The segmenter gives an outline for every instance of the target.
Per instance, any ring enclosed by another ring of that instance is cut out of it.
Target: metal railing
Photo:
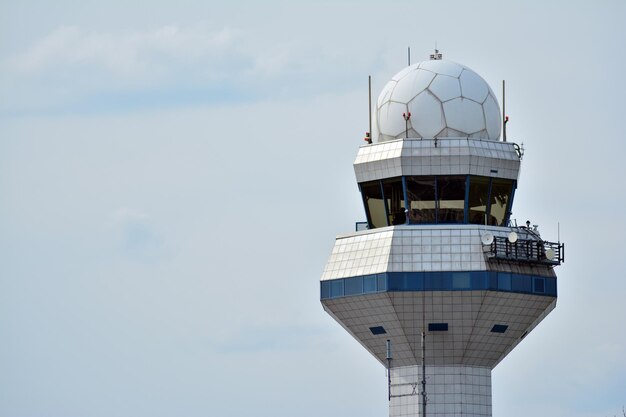
[[[488,246],[490,255],[494,259],[511,260],[521,262],[535,263],[553,265],[560,265],[564,260],[564,243],[549,242],[541,240],[527,239],[519,239],[513,243],[506,237],[494,236],[493,242]]]
[[[368,222],[355,222],[355,231],[360,231],[367,230],[369,229]]]

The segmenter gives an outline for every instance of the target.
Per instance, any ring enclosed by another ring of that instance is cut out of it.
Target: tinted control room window
[[[381,185],[379,181],[371,181],[373,182],[361,183],[361,189],[367,213],[367,216],[370,222],[370,227],[374,228],[387,226],[387,217],[385,209],[385,204],[383,198]]]
[[[513,180],[492,178],[491,193],[490,216],[491,224],[499,226],[504,225],[507,218],[507,211],[512,190]]]
[[[409,202],[409,223],[413,224],[426,223],[436,223],[436,204],[435,181],[435,177],[407,177],[406,181],[407,191],[407,198]]]
[[[466,182],[466,176],[446,176],[437,178],[437,191],[439,204],[438,217],[438,222],[443,223],[464,223],[464,217],[465,190]]]
[[[387,205],[387,211],[389,220],[388,225],[394,225],[405,224],[406,220],[405,205],[402,178],[394,178],[392,179],[383,180],[383,190],[385,201]]]
[[[487,213],[489,194],[489,189],[490,179],[486,177],[471,176],[470,179],[469,193],[468,212],[468,222],[475,224],[492,224],[492,222],[488,220]]]

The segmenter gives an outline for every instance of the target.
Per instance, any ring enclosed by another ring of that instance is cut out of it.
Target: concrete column
[[[453,417],[492,417],[491,398],[491,369],[483,367],[461,366],[426,366],[426,387],[427,399],[426,416]],[[421,366],[409,366],[393,368],[391,374],[391,392],[392,396],[389,408],[389,417],[422,417],[422,403]]]

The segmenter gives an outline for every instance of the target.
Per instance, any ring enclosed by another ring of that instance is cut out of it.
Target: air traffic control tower
[[[338,236],[321,279],[321,301],[323,308],[388,370],[390,417],[410,416],[491,417],[491,371],[556,305],[557,279],[553,268],[564,261],[564,246],[559,242],[546,242],[528,222],[520,226],[510,218],[523,150],[500,134],[503,120],[496,97],[486,82],[470,68],[443,59],[437,52],[429,60],[408,66],[393,77],[382,90],[375,106],[373,135],[359,150],[354,167],[368,222],[355,232]]]

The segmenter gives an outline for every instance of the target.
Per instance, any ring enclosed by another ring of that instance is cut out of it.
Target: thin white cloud
[[[179,65],[184,64],[188,65],[214,59],[225,58],[224,53],[231,49],[238,36],[237,31],[229,28],[223,28],[217,31],[210,31],[199,28],[185,28],[172,24],[151,31],[123,33],[99,32],[87,32],[73,26],[61,26],[43,38],[29,49],[11,59],[10,64],[13,70],[30,75],[42,74],[62,68],[66,70],[88,66],[94,66],[106,71],[112,76],[124,78],[137,79],[145,77],[152,78],[156,75],[164,76],[173,75],[169,72]]]
[[[111,213],[111,218],[110,225],[120,225],[129,222],[135,222],[139,221],[143,222],[147,220],[148,216],[146,213],[126,207],[120,207]]]
[[[273,34],[273,39],[261,41],[256,33],[231,26],[211,27],[205,24],[190,25],[168,24],[151,30],[119,31],[94,31],[75,26],[59,26],[24,50],[0,61],[0,111],[22,111],[56,109],[78,109],[82,111],[139,106],[168,106],[181,103],[217,103],[252,99],[271,95],[273,97],[313,95],[350,88],[355,82],[350,67],[365,66],[377,57],[361,55],[355,50],[352,57],[345,57],[344,48],[321,38],[298,43],[283,34]]]
[[[125,207],[121,207],[113,212],[110,217],[109,226],[115,231],[118,248],[122,254],[132,259],[140,261],[152,261],[157,259],[163,252],[164,243],[162,238],[146,213]]]

